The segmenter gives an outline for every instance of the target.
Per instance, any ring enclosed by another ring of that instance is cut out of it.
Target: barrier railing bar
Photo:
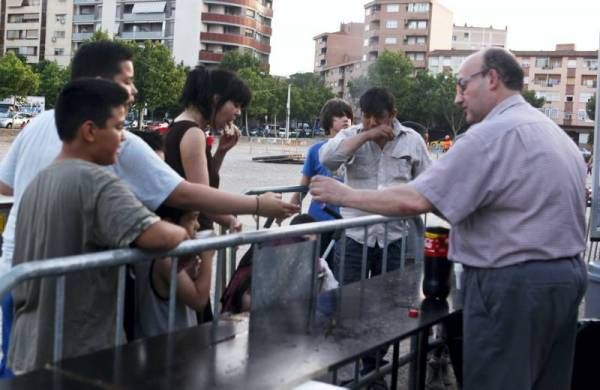
[[[391,387],[391,390],[395,390],[397,389],[398,379],[399,361],[399,357],[400,341],[398,340],[393,343],[393,350],[392,355],[393,353],[392,362]]]
[[[125,282],[127,266],[123,265],[118,268],[117,295],[116,310],[116,321],[115,342],[115,346],[120,345],[124,339],[123,334],[124,309],[125,293]]]
[[[171,259],[170,279],[169,292],[169,297],[168,320],[168,331],[170,332],[174,329],[175,315],[176,293],[177,283],[177,275],[178,261],[178,257],[174,256]]]
[[[220,316],[220,296],[221,296],[220,292],[223,288],[223,279],[217,276],[222,275],[225,264],[225,249],[218,250],[217,256],[216,273],[217,277],[215,283],[216,283],[214,291],[213,319],[214,322],[218,321]]]
[[[355,359],[354,370],[354,382],[357,383],[359,379],[359,369],[360,363],[358,358],[356,361]]]
[[[384,225],[384,243],[382,259],[382,274],[386,274],[387,270],[388,250],[389,239],[388,241],[389,222],[388,224],[387,221]]]
[[[345,229],[341,234],[339,241],[339,248],[340,246],[339,252],[338,275],[336,275],[340,286],[345,285],[344,274],[345,265],[346,247],[346,234]]]
[[[210,249],[219,249],[232,246],[255,243],[307,234],[316,234],[335,230],[339,230],[371,224],[383,223],[403,219],[372,215],[357,218],[295,225],[278,228],[240,233],[204,239],[188,240],[182,243],[175,249],[161,253],[145,252],[138,249],[119,249],[73,256],[61,257],[23,263],[12,268],[0,278],[0,295],[5,293],[17,283],[28,279],[84,270],[92,268],[116,266],[167,256],[180,256],[194,254]],[[420,226],[417,222],[418,234],[422,237],[424,233],[423,225],[421,220]],[[423,253],[421,251],[416,253],[417,259],[421,262]]]
[[[361,276],[360,280],[364,280],[367,279],[367,267],[368,235],[368,226],[364,226],[363,239],[362,253],[361,264]]]
[[[64,275],[57,277],[56,284],[56,306],[55,313],[54,336],[54,344],[53,357],[55,362],[62,359],[63,351],[63,335],[64,315],[65,293],[65,286],[66,280]]]
[[[406,255],[406,249],[407,245],[406,241],[408,240],[408,233],[406,227],[402,230],[401,237],[401,248],[400,265],[400,269],[404,269],[405,265]]]
[[[267,192],[282,193],[299,192],[304,195],[308,192],[308,186],[295,185],[297,186],[283,186],[263,187],[259,188],[249,189],[244,192],[244,195],[259,195]]]

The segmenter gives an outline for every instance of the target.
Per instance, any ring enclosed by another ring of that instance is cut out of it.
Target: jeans
[[[7,358],[9,347],[9,343],[11,330],[13,319],[13,301],[11,293],[6,293],[2,298],[2,351],[3,355],[0,364],[0,378],[10,378],[14,376],[8,367],[6,366],[7,362]]]
[[[363,245],[350,238],[346,237],[345,253],[344,276],[343,285],[361,280],[362,262]],[[383,263],[383,249],[377,245],[367,248],[366,278],[372,277],[381,274]],[[402,239],[388,243],[387,272],[401,268],[401,261]],[[334,273],[339,281],[339,275],[341,260],[341,248],[337,244],[335,254],[335,262]]]

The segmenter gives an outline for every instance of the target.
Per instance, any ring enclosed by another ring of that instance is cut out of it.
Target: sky
[[[554,50],[556,43],[576,43],[576,50],[597,50],[599,45],[600,23],[600,0],[570,0],[564,1],[538,0],[437,0],[453,12],[454,24],[460,25],[491,26],[498,28],[508,27],[507,48],[517,50]],[[271,74],[286,76],[298,72],[312,72],[314,60],[314,42],[312,38],[320,33],[337,31],[341,22],[364,22],[364,4],[370,1],[364,0],[273,0],[274,19],[272,24],[273,34],[271,40],[272,52],[270,58]]]

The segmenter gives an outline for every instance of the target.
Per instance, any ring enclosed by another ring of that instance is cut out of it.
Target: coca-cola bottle
[[[449,295],[450,289],[450,276],[452,267],[452,263],[447,259],[448,248],[449,229],[442,227],[428,227],[425,232],[424,247],[424,274],[422,288],[424,295],[428,298],[435,298],[444,299]]]

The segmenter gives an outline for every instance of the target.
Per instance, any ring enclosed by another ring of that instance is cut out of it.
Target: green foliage
[[[586,106],[586,112],[588,116],[591,120],[595,120],[596,99],[596,98],[595,94],[587,101]]]
[[[85,44],[87,43],[99,41],[112,40],[112,39],[108,33],[108,32],[100,30],[98,30],[93,33],[91,37],[87,39],[82,41],[81,44]]]
[[[524,90],[526,91],[522,91],[522,95],[525,100],[531,105],[536,108],[542,108],[545,103],[545,98],[543,97],[537,97],[535,91],[531,90]]]
[[[25,64],[12,52],[7,52],[5,55],[0,57],[0,99],[12,96],[21,97],[31,95],[37,91],[40,82],[39,77],[29,66]]]
[[[167,107],[177,107],[177,102],[185,81],[186,75],[186,69],[182,64],[176,65],[168,48],[163,44],[146,41],[141,48],[134,43],[130,43],[131,47],[134,52],[134,63],[135,77],[134,81],[138,92],[135,105],[137,109],[141,111],[145,106],[152,115],[157,110],[164,109]]]
[[[348,87],[350,95],[353,99],[357,101],[360,97],[367,89],[371,87],[368,76],[361,76],[348,82]]]
[[[239,51],[230,51],[224,54],[223,61],[219,64],[219,68],[229,70],[234,72],[238,72],[243,69],[249,68],[250,69],[259,71],[261,67],[260,61],[252,55],[248,53],[243,53]]]
[[[39,87],[36,95],[45,97],[45,102],[46,108],[54,108],[58,96],[60,92],[69,79],[69,70],[61,67],[55,62],[43,61],[37,64],[36,69],[40,79]]]
[[[313,73],[297,73],[290,76],[289,80],[292,85],[291,96],[291,109],[292,117],[303,122],[311,122],[319,115],[321,108],[326,101],[334,96],[330,89],[324,86],[319,77]]]

